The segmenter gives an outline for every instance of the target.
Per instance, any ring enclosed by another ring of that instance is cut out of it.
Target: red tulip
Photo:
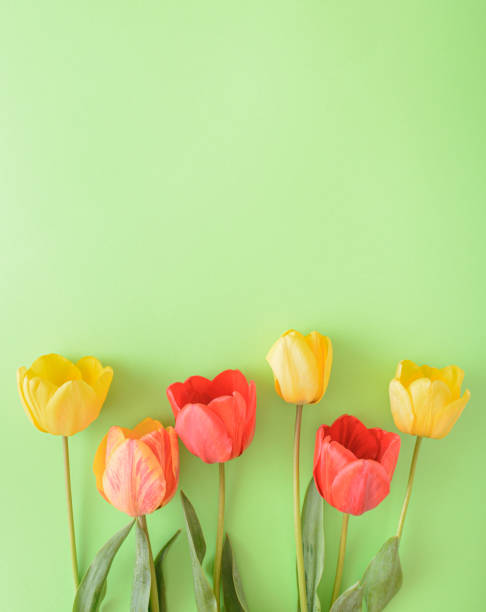
[[[342,415],[330,426],[323,425],[317,430],[314,458],[314,478],[319,494],[331,505],[346,514],[359,515],[377,506],[389,494],[390,484],[397,461],[400,448],[400,436],[377,428],[368,429],[355,417],[348,415]]]
[[[253,438],[255,426],[256,398],[255,385],[253,381],[248,382],[243,374],[238,370],[225,370],[212,380],[199,376],[192,376],[183,383],[177,382],[168,387],[167,396],[172,407],[176,423],[175,430],[189,451],[207,463],[223,463],[240,455],[249,445]]]

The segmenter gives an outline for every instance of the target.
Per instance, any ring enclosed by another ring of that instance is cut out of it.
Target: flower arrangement
[[[168,610],[163,575],[163,562],[180,529],[154,555],[146,518],[173,500],[179,483],[179,439],[201,462],[219,464],[219,496],[213,578],[207,575],[203,565],[207,543],[195,509],[184,492],[180,492],[193,576],[195,602],[198,612],[249,612],[232,545],[225,528],[226,463],[243,454],[253,440],[256,418],[256,386],[240,370],[228,369],[211,379],[196,375],[168,386],[166,394],[174,415],[174,428],[148,416],[132,429],[113,425],[100,442],[93,461],[94,483],[105,500],[130,518],[130,522],[104,544],[80,580],[72,506],[68,438],[89,426],[99,415],[113,379],[113,370],[93,357],[84,357],[75,364],[60,355],[50,354],[38,358],[29,369],[19,367],[17,377],[19,396],[31,423],[40,431],[61,437],[64,460],[71,556],[75,589],[72,612],[93,612],[100,610],[107,588],[107,579],[114,557],[134,527],[136,540],[130,610],[134,612],[160,612]],[[369,428],[353,415],[343,414],[330,425],[322,424],[316,432],[313,466],[308,466],[310,479],[301,508],[300,473],[301,424],[305,405],[321,402],[329,382],[333,358],[332,340],[315,331],[306,336],[289,329],[273,344],[266,358],[273,372],[276,393],[286,402],[296,406],[293,461],[292,481],[298,604],[299,612],[359,612],[365,604],[368,612],[381,612],[402,586],[402,576],[399,549],[411,495],[422,438],[442,438],[450,432],[470,398],[469,390],[460,395],[464,372],[455,365],[439,369],[401,361],[389,386],[391,411],[398,431],[417,436],[396,533],[388,538],[370,562],[361,579],[343,591],[341,587],[349,518],[372,510],[388,496],[391,487],[400,451],[400,435],[377,427]],[[331,602],[319,602],[318,591],[324,568],[323,509],[325,504],[342,513],[342,527]]]

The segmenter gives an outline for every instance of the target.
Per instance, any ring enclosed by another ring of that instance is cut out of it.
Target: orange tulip
[[[177,489],[179,473],[179,457],[177,435],[172,427],[164,428],[159,421],[147,417],[132,430],[115,426],[110,428],[100,444],[95,456],[93,468],[96,478],[97,488],[106,500],[118,509],[132,516],[140,516],[151,513],[169,502]]]

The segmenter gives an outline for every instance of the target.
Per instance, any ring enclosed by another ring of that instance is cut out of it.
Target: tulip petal
[[[242,440],[243,450],[244,450],[249,446],[253,439],[255,430],[256,414],[256,387],[254,381],[250,381],[249,386],[248,396],[247,403],[247,412],[244,430],[243,441]]]
[[[289,330],[277,340],[268,353],[266,358],[274,373],[276,391],[286,402],[297,404],[307,404],[317,401],[321,383],[317,360],[314,353],[303,335],[294,330]]]
[[[94,391],[88,384],[81,380],[73,380],[64,384],[56,391],[47,404],[45,411],[45,422],[47,430],[52,434],[68,436],[72,435],[86,428],[90,423],[96,419],[99,414],[101,407],[99,400]]]
[[[176,431],[184,444],[191,453],[199,457],[206,463],[225,462],[231,458],[232,444],[224,423],[216,413],[202,404],[187,404],[178,415],[176,421]],[[204,431],[204,435],[200,434]]]
[[[207,404],[213,399],[210,392],[211,384],[210,380],[201,376],[191,376],[184,383],[178,382],[171,384],[167,389],[167,396],[171,405],[175,418],[186,404],[197,403]]]
[[[165,490],[165,479],[160,465],[150,448],[139,440],[127,439],[116,449],[106,466],[103,478],[103,490],[110,503],[120,510],[132,516],[139,516],[151,513],[160,506]]]
[[[335,420],[329,430],[329,434],[332,440],[338,442],[360,459],[376,459],[379,449],[379,445],[375,435],[362,423],[356,417],[345,414]]]
[[[27,373],[29,378],[38,377],[46,380],[58,387],[71,380],[78,380],[82,378],[80,370],[70,361],[61,355],[55,354],[50,354],[39,357],[33,364]]]
[[[167,488],[165,498],[163,504],[167,503],[172,498],[176,491],[178,485],[179,475],[179,456],[178,437],[175,429],[170,426],[166,428],[166,432],[169,443],[168,445],[167,468],[170,464],[171,470],[167,469],[166,474]]]
[[[243,452],[242,443],[247,409],[245,400],[237,390],[232,396],[222,396],[215,399],[208,404],[208,409],[214,412],[221,420],[224,424],[228,435],[232,443],[232,449],[231,458],[238,456]]]
[[[333,355],[332,343],[329,337],[322,335],[315,330],[306,336],[306,340],[316,358],[320,374],[319,379],[319,389],[316,398],[313,403],[320,401],[321,400],[327,388],[329,380],[332,365]]]
[[[48,403],[57,390],[55,386],[47,380],[43,380],[37,377],[29,378],[28,373],[24,379],[24,396],[28,399],[34,413],[44,429],[50,433],[52,433],[50,430],[46,420],[46,410]]]
[[[412,382],[409,387],[409,392],[412,399],[413,410],[415,415],[413,434],[423,436],[432,437],[432,433],[435,422],[446,406],[451,403],[452,397],[451,392],[445,383],[439,380],[432,381],[428,378],[421,378]]]
[[[356,458],[353,453],[337,442],[331,440],[330,435],[325,435],[326,431],[326,426],[321,426],[316,435],[316,448],[313,473],[316,485],[321,495],[330,503],[332,503],[332,485],[338,473],[347,466],[355,462]]]
[[[394,379],[390,382],[389,391],[391,410],[396,426],[401,432],[412,434],[414,430],[414,413],[412,407],[410,395],[407,390],[399,380]]]
[[[113,371],[111,367],[103,367],[100,361],[96,358],[92,356],[86,356],[79,360],[76,364],[82,375],[84,381],[88,383],[95,391],[102,404],[105,400],[113,377]]]
[[[391,480],[397,463],[401,442],[400,437],[398,434],[386,431],[379,428],[375,428],[368,430],[375,435],[379,445],[379,450],[376,459],[384,468]]]
[[[106,434],[103,438],[101,442],[96,451],[93,464],[93,470],[95,477],[96,481],[96,485],[99,491],[108,502],[103,489],[103,476],[105,468],[106,460],[106,454],[108,434]]]
[[[375,507],[389,494],[390,482],[386,471],[378,462],[370,460],[358,460],[347,466],[338,473],[332,484],[332,505],[342,512],[354,515],[359,515]]]
[[[460,399],[460,393],[461,387],[464,377],[464,371],[456,365],[452,365],[444,368],[440,371],[440,378],[448,387],[451,391],[452,397],[454,399]]]
[[[29,380],[26,376],[27,371],[25,367],[22,367],[17,370],[17,381],[18,391],[25,411],[28,417],[37,429],[46,433],[46,429],[42,426],[42,414],[39,408],[35,405],[35,401],[30,397]]]
[[[240,370],[225,370],[216,376],[211,383],[210,391],[212,400],[224,395],[231,396],[235,390],[246,400],[248,399],[249,386],[246,378]],[[204,403],[201,399],[199,402]]]
[[[164,429],[162,424],[160,421],[147,417],[136,426],[132,431],[128,430],[129,434],[128,433],[127,437],[140,438],[150,433],[159,429]]]
[[[439,439],[442,438],[448,434],[460,416],[463,410],[470,398],[470,394],[469,390],[466,390],[461,398],[458,399],[446,406],[436,418],[432,427],[431,437]]]

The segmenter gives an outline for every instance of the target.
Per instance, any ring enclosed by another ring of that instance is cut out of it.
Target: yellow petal
[[[27,415],[36,428],[37,428],[41,431],[46,432],[42,425],[38,409],[34,406],[34,402],[30,398],[30,393],[28,388],[29,384],[29,380],[26,377],[27,368],[22,367],[17,370],[17,383],[19,395]],[[24,383],[26,388],[24,391]]]
[[[446,367],[439,371],[439,379],[443,381],[449,388],[451,391],[453,399],[460,399],[460,393],[461,387],[464,377],[464,371],[456,365],[451,365]]]
[[[96,419],[99,414],[101,407],[98,397],[92,388],[85,382],[81,380],[75,380],[66,383],[60,387],[48,402],[45,413],[45,424],[48,431],[53,434],[58,435],[70,436],[86,428],[90,423]]]
[[[412,408],[415,416],[414,429],[414,434],[421,436],[432,437],[434,424],[445,408],[451,402],[452,398],[451,392],[445,383],[439,380],[432,381],[428,378],[421,378],[412,382],[409,387],[409,392],[412,399]]]
[[[89,384],[94,389],[102,404],[105,400],[113,377],[113,371],[111,367],[103,367],[99,360],[91,356],[86,356],[79,360],[76,364],[82,375],[83,380]]]
[[[403,360],[398,363],[395,378],[401,382],[403,386],[407,387],[409,383],[413,380],[415,375],[419,372],[420,368],[413,362],[409,360]]]
[[[160,429],[164,429],[163,425],[157,420],[147,417],[136,426],[132,431],[133,437],[138,439],[156,430]]]
[[[414,414],[412,408],[410,395],[407,390],[398,380],[394,379],[390,382],[389,391],[391,410],[395,423],[396,427],[400,430],[405,433],[413,434]]]
[[[448,434],[458,419],[470,398],[470,394],[469,390],[466,390],[462,397],[454,401],[445,407],[437,417],[433,425],[432,432],[430,437],[435,438],[442,438]]]
[[[94,460],[93,465],[93,471],[95,475],[96,481],[96,485],[100,493],[106,498],[103,488],[103,476],[105,468],[106,462],[106,454],[108,433],[103,438],[101,442],[96,451]]]
[[[266,357],[274,373],[275,385],[277,391],[285,401],[295,404],[307,404],[316,401],[320,386],[320,379],[317,361],[315,356],[304,336],[297,331],[289,330],[278,339],[272,347]]]
[[[320,384],[317,396],[313,403],[320,401],[324,394],[327,388],[330,376],[333,357],[333,353],[332,344],[330,338],[322,335],[315,330],[306,336],[306,340],[311,349],[316,357],[318,368],[320,375],[319,380]]]
[[[28,378],[38,377],[47,380],[58,387],[71,380],[78,380],[82,378],[81,373],[78,368],[67,359],[60,355],[56,354],[49,354],[40,357],[33,363],[27,374]]]

